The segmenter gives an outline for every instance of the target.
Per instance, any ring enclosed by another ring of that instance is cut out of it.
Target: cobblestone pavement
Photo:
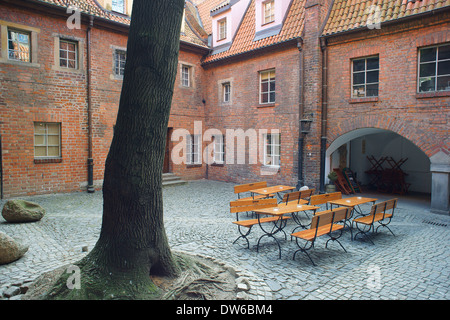
[[[312,299],[316,300],[337,299],[347,300],[360,299],[376,300],[380,299],[441,300],[450,300],[450,217],[431,213],[422,206],[416,205],[407,200],[400,199],[391,227],[396,236],[383,230],[373,237],[374,245],[365,240],[350,241],[350,231],[345,231],[341,239],[347,253],[335,243],[331,243],[325,249],[325,240],[319,239],[310,255],[317,265],[313,266],[305,255],[300,252],[293,261],[292,256],[297,247],[294,241],[281,239],[282,257],[278,260],[278,247],[266,237],[257,253],[255,245],[261,233],[257,225],[250,236],[251,246],[248,250],[243,241],[233,244],[238,235],[237,225],[232,224],[236,216],[229,213],[229,201],[235,199],[233,188],[234,184],[200,179],[181,186],[164,188],[164,217],[166,229],[172,249],[208,256],[238,267],[261,280],[268,292],[262,294],[265,299]],[[92,249],[99,235],[102,216],[102,192],[92,194],[84,193],[58,194],[25,198],[40,203],[48,212],[40,222],[21,224],[8,224],[0,217],[0,231],[19,239],[29,245],[29,250],[20,260],[0,267],[0,287],[14,282],[34,279],[42,273],[78,260],[87,253],[81,251],[83,246]],[[295,227],[294,222],[288,222],[287,231]],[[367,211],[369,207],[363,205],[362,209]],[[7,200],[1,200],[1,208]]]

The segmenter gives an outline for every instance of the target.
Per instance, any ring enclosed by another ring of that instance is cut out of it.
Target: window
[[[353,60],[352,67],[352,98],[371,97],[378,97],[379,79],[379,56],[375,57],[371,57]]]
[[[280,142],[280,135],[278,134],[265,134],[264,137],[264,165],[269,166],[280,166],[280,151],[281,147]]]
[[[12,30],[8,28],[8,59],[25,62],[31,62],[31,56],[30,33],[16,30]]]
[[[262,104],[273,103],[275,102],[275,70],[268,70],[270,71],[266,71],[260,72],[260,103]]]
[[[182,75],[181,79],[182,83],[182,86],[186,87],[190,87],[190,71],[191,67],[186,65],[182,65]]]
[[[222,84],[223,98],[223,102],[230,102],[231,100],[231,84],[228,82]]]
[[[223,164],[224,162],[224,136],[222,135],[218,135],[214,136],[214,163],[219,164]]]
[[[186,138],[186,148],[187,152],[186,157],[186,164],[201,164],[201,149],[200,151],[201,144],[200,135],[187,135]]]
[[[418,90],[419,92],[438,91],[450,91],[450,44],[445,44],[437,46],[425,48],[419,50],[419,69]]]
[[[226,18],[222,19],[223,20],[218,21],[218,40],[221,40],[226,39],[227,35],[227,22]]]
[[[112,0],[112,11],[119,12],[119,13],[123,13],[125,12],[125,8],[124,4],[125,0]]]
[[[60,61],[59,66],[63,68],[76,69],[78,69],[78,43],[72,41],[61,39],[60,38],[59,45],[60,43],[59,60]]]
[[[263,24],[267,24],[272,22],[275,21],[275,8],[274,1],[272,0],[273,1],[268,1],[263,4]]]
[[[115,56],[114,71],[115,75],[121,76],[125,75],[124,74],[126,59],[126,52],[121,50],[115,50]]]
[[[34,152],[35,158],[55,158],[61,156],[61,150],[60,127],[60,123],[51,123],[35,122],[34,125]]]

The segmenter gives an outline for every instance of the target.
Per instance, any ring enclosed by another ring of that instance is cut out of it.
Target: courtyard
[[[317,266],[313,266],[304,254],[297,254],[296,259],[291,258],[297,248],[295,241],[281,240],[282,254],[278,260],[278,247],[267,238],[256,252],[256,243],[261,234],[258,225],[253,229],[250,238],[250,249],[245,248],[245,241],[232,242],[239,236],[237,226],[232,223],[236,215],[229,213],[229,201],[236,199],[233,190],[234,184],[208,180],[196,180],[184,185],[164,188],[164,219],[171,249],[213,258],[228,265],[249,278],[251,289],[248,293],[248,299],[287,300],[448,300],[450,296],[450,217],[430,213],[426,203],[410,197],[399,197],[398,207],[390,226],[396,237],[383,229],[373,237],[374,244],[364,240],[351,241],[349,232],[345,231],[340,240],[348,253],[332,242],[325,248],[326,238],[317,240],[315,247],[310,254]],[[40,222],[21,224],[10,224],[0,220],[0,231],[20,240],[29,246],[28,252],[19,260],[7,265],[0,266],[0,288],[13,283],[33,280],[43,273],[79,260],[87,253],[82,248],[92,249],[99,235],[102,218],[102,194],[99,190],[94,194],[83,193],[53,194],[23,198],[41,204],[48,211]],[[393,198],[391,194],[376,194],[379,200]],[[363,211],[368,211],[370,205],[362,205]],[[289,221],[286,231],[295,226]],[[0,200],[1,208],[7,200]]]

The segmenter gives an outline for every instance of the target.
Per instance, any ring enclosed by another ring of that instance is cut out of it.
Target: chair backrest
[[[333,200],[337,200],[342,198],[342,193],[340,192],[336,192],[332,193],[329,193],[317,195],[311,195],[310,200],[310,205],[318,205],[326,203],[329,201]]]
[[[300,199],[305,199],[305,200],[311,197],[314,193],[315,189],[309,189],[305,190],[297,191],[286,193],[284,195],[282,201],[282,203],[287,203],[296,200],[297,200],[298,203]]]
[[[257,182],[239,185],[235,186],[234,189],[234,193],[237,194],[244,192],[247,192],[254,189],[264,188],[267,187],[267,182],[265,181],[261,181],[263,182]]]
[[[269,199],[249,200],[243,200],[237,201],[239,200],[231,201],[230,204],[230,213],[248,212],[258,210],[256,209],[261,209],[273,207],[277,206],[277,199],[275,198],[267,198]]]
[[[370,215],[374,215],[380,213],[381,213],[385,214],[387,210],[392,210],[392,214],[397,205],[397,198],[396,198],[394,199],[393,199],[385,201],[372,205]]]
[[[330,210],[328,210],[316,213],[312,219],[310,228],[313,229],[326,225],[341,221],[345,221],[349,218],[351,214],[352,208],[348,207],[340,207]],[[331,225],[330,228],[331,231]]]

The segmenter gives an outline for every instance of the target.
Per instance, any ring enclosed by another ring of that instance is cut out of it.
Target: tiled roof
[[[439,9],[450,6],[450,0],[417,0],[413,1],[409,0],[335,0],[327,22],[326,23],[322,35],[330,35],[365,27],[369,24],[381,23],[389,21],[394,21],[399,19],[433,10]],[[379,15],[379,20],[372,20]]]
[[[200,2],[198,0],[197,3],[197,7],[201,21],[202,21],[204,30],[208,35],[212,33],[212,25],[211,10],[221,5],[224,1],[225,0],[204,0]]]
[[[304,4],[305,0],[293,0],[288,12],[282,28],[278,34],[260,40],[254,41],[255,35],[255,0],[252,0],[250,4],[247,12],[244,17],[241,25],[230,48],[223,52],[208,56],[203,62],[208,63],[223,59],[240,54],[248,52],[291,40],[296,38],[300,38],[303,30],[304,22]]]
[[[126,15],[113,12],[105,9],[95,0],[33,0],[35,1],[65,8],[72,6],[79,8],[83,13],[88,14],[114,22],[129,25],[131,21],[130,17]],[[180,39],[185,42],[191,43],[199,46],[207,48],[204,39],[207,35],[201,33],[203,29],[199,26],[198,19],[190,10],[186,10],[186,21],[188,21],[184,34],[181,34]],[[197,24],[194,22],[197,21]]]

